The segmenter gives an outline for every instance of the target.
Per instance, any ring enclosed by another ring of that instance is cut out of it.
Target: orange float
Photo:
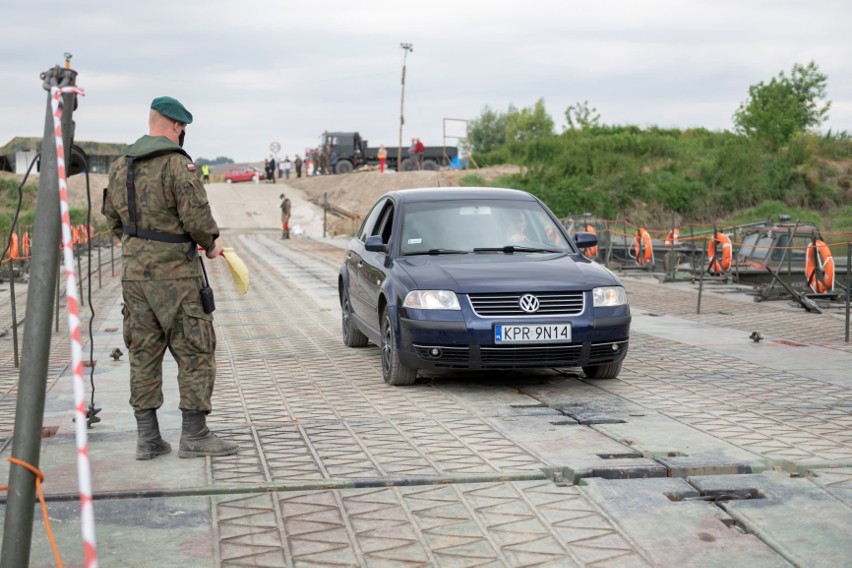
[[[677,228],[675,228],[668,233],[665,239],[664,244],[666,247],[675,246],[679,245],[679,232]]]
[[[13,232],[12,231],[10,239],[10,245],[9,252],[10,258],[15,260],[19,258],[19,242],[17,233]]]
[[[544,228],[546,236],[553,244],[557,245],[561,245],[562,241],[562,238],[556,230],[551,224],[546,224]]]
[[[634,252],[637,263],[641,266],[644,266],[653,263],[653,250],[652,241],[649,233],[645,229],[641,227],[637,229],[637,233],[634,238]]]
[[[22,251],[24,258],[28,258],[30,255],[30,244],[31,246],[29,234],[28,232],[24,232],[22,242]]]
[[[816,293],[825,293],[834,289],[834,282],[835,270],[834,261],[829,248],[827,244],[820,239],[816,239],[808,245],[806,255],[806,274],[807,282],[811,289]]]
[[[598,250],[598,246],[596,244],[595,246],[587,248],[583,250],[583,254],[589,259],[593,259],[597,257]],[[594,225],[590,224],[585,224],[585,232],[591,233],[596,235],[596,231]]]
[[[730,270],[732,262],[732,243],[730,237],[723,233],[717,232],[714,238],[709,241],[708,246],[708,257],[709,259],[708,272],[714,275],[721,275]],[[717,254],[717,244],[721,247]]]

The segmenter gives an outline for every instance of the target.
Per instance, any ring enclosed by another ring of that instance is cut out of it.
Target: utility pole
[[[402,157],[402,144],[403,136],[404,114],[404,95],[405,89],[406,67],[407,54],[413,51],[413,44],[409,43],[401,43],[400,46],[404,51],[404,56],[401,81],[402,87],[400,114],[400,121],[399,142],[397,160],[397,172],[401,171]]]
[[[57,154],[51,104],[50,88],[74,86],[77,74],[66,59],[66,68],[57,66],[41,74],[44,89],[48,91],[44,134],[41,147],[39,182],[34,232],[39,237],[33,240],[32,254],[26,311],[27,319],[24,330],[22,359],[19,377],[12,457],[38,468],[42,433],[55,288],[57,284],[59,244],[61,235],[58,189]],[[12,464],[9,471],[9,486],[0,567],[11,568],[29,565],[35,496],[35,476],[28,469]],[[63,94],[64,110],[62,117],[63,146],[70,152],[73,129],[72,112],[74,108],[76,94]]]

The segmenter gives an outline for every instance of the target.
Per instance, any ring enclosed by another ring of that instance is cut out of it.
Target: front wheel
[[[334,168],[335,174],[344,174],[349,173],[353,171],[353,164],[347,160],[343,160],[337,162]]]
[[[388,384],[396,386],[405,386],[414,384],[416,377],[416,369],[410,369],[402,366],[399,360],[399,355],[397,347],[394,340],[394,329],[389,309],[387,307],[382,314],[381,339],[382,365],[383,380]]]
[[[619,362],[590,366],[581,367],[587,378],[595,380],[602,379],[616,379],[621,370],[623,361],[617,361]]]
[[[233,180],[230,178],[226,178],[225,181],[228,185],[229,184],[233,183]]]
[[[435,161],[431,160],[425,160],[423,163],[422,169],[425,171],[437,171],[439,168],[438,164]]]

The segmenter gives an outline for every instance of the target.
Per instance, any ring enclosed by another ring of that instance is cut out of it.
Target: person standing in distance
[[[205,313],[199,293],[203,283],[200,259],[196,259],[198,245],[202,246],[210,260],[220,256],[219,229],[211,213],[205,189],[195,173],[191,158],[182,148],[187,125],[192,122],[192,115],[179,101],[170,97],[158,97],[152,101],[149,113],[149,134],[141,137],[110,167],[108,186],[105,190],[102,211],[113,234],[122,240],[123,333],[130,360],[130,401],[138,424],[136,459],[147,460],[170,452],[172,446],[161,437],[156,412],[163,405],[162,360],[167,348],[178,364],[179,405],[182,415],[179,458],[232,455],[238,451],[238,444],[218,438],[206,427],[206,416],[212,409],[211,401],[216,371],[215,360],[216,341],[212,314]]]
[[[294,164],[295,166],[297,179],[302,177],[302,172],[303,160],[297,153]]]
[[[380,173],[384,173],[386,164],[387,156],[387,152],[384,145],[380,145],[377,155],[380,165]]]
[[[282,201],[280,205],[281,210],[282,234],[282,239],[289,239],[289,222],[291,211],[291,200],[284,195],[286,194],[281,194],[280,198]]]

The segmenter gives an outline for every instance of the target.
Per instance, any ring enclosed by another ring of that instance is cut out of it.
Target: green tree
[[[777,149],[789,142],[794,134],[818,127],[826,120],[831,105],[830,101],[821,102],[826,96],[827,76],[819,71],[818,66],[812,61],[805,66],[795,63],[789,77],[782,72],[768,83],[761,82],[749,87],[749,99],[740,105],[733,117],[736,130],[748,136],[768,142],[772,148]]]
[[[506,143],[506,116],[504,113],[496,112],[486,105],[483,109],[479,117],[470,121],[468,134],[471,150],[478,153],[486,153]]]
[[[531,107],[527,107],[519,110],[511,105],[506,115],[506,141],[526,141],[542,139],[553,135],[554,127],[554,122],[545,109],[544,99],[540,99]]]
[[[600,126],[600,116],[594,107],[589,108],[588,101],[584,101],[581,103],[577,103],[568,107],[565,112],[566,119],[568,124],[568,129],[573,131],[586,129]]]

